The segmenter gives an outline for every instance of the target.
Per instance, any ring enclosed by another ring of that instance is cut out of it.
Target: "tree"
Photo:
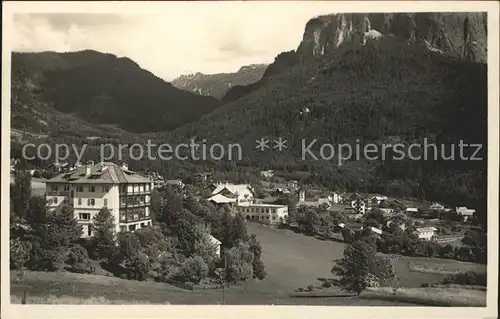
[[[359,294],[367,287],[376,283],[387,279],[392,273],[388,268],[387,262],[376,255],[375,249],[365,242],[358,239],[345,248],[343,258],[337,261],[332,269],[332,273],[339,278],[336,281],[342,289]]]
[[[253,254],[250,250],[248,244],[240,242],[237,246],[233,247],[227,252],[226,261],[226,281],[229,283],[235,283],[239,281],[245,281],[251,279],[253,276]]]
[[[65,262],[65,257],[69,251],[71,244],[75,243],[80,237],[82,233],[82,228],[74,217],[73,211],[69,208],[64,206],[62,208],[48,214],[45,222],[37,225],[33,225],[34,237],[32,240],[33,245],[32,254],[30,261],[32,268],[44,270],[53,270],[61,268]]]
[[[19,279],[21,280],[24,274],[24,267],[28,260],[29,260],[32,246],[30,242],[23,241],[19,238],[14,238],[10,240],[10,268],[19,270]]]
[[[261,280],[265,278],[267,274],[265,270],[265,266],[261,259],[262,249],[261,245],[257,239],[255,234],[250,235],[249,244],[249,248],[250,250],[253,254],[253,261],[252,265],[253,271],[253,277]]]
[[[230,237],[232,246],[236,246],[239,242],[243,242],[248,239],[248,235],[246,227],[245,220],[242,214],[241,213],[237,213],[235,217],[233,218],[232,222],[231,233]]]
[[[184,262],[182,266],[182,274],[185,279],[190,282],[197,284],[203,279],[207,277],[209,271],[209,267],[201,256],[195,255],[194,256],[187,258]]]
[[[93,230],[93,244],[94,252],[94,257],[100,259],[105,259],[109,261],[116,247],[116,240],[115,221],[114,217],[109,210],[104,206],[93,218],[93,222],[92,226]]]
[[[11,189],[11,198],[13,201],[14,207],[14,211],[20,218],[24,218],[25,216],[29,201],[31,197],[31,182],[32,178],[30,173],[26,171],[17,169],[14,174],[14,184]]]
[[[381,210],[377,208],[372,208],[368,213],[364,215],[364,219],[367,220],[373,220],[377,221],[380,225],[385,225],[386,223],[386,219],[384,216],[384,212]]]
[[[87,251],[85,248],[79,245],[74,245],[76,246],[71,247],[66,262],[69,266],[69,270],[73,272],[82,273],[91,273],[93,267],[91,266]]]

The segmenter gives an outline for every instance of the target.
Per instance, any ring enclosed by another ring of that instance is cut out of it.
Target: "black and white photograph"
[[[427,316],[439,310],[466,317],[497,317],[498,276],[498,120],[498,2],[427,3],[407,2],[358,2],[356,6],[334,1],[114,2],[79,3],[7,3],[3,14],[2,89],[2,317],[9,318],[33,305],[218,306],[207,312],[197,307],[200,316],[233,309],[232,315],[252,316],[251,306],[314,306],[322,306],[323,315],[314,315],[316,307],[293,317],[341,315],[343,310],[364,307],[391,307],[394,316]],[[384,316],[384,312],[364,309],[368,316]]]

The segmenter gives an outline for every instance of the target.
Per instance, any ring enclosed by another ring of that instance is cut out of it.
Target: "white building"
[[[435,210],[444,210],[445,208],[444,206],[438,203],[433,203],[430,207],[430,209]]]
[[[407,212],[405,213],[408,213],[413,214],[418,213],[418,208],[412,207],[407,207],[405,211]]]
[[[351,207],[359,214],[365,214],[366,210],[366,202],[359,198],[355,200],[352,200],[351,203]]]
[[[334,192],[332,198],[333,203],[337,203],[335,204],[341,203],[343,199],[341,194]]]
[[[383,201],[385,201],[389,199],[385,196],[372,196],[374,197],[370,198],[370,201],[372,205],[378,205]]]
[[[209,240],[210,244],[214,246],[215,248],[217,257],[221,258],[220,257],[220,253],[221,249],[220,250],[221,245],[221,241],[218,240],[218,239],[211,235],[209,235]]]
[[[437,229],[438,228],[432,227],[425,227],[421,228],[417,228],[416,231],[418,235],[419,239],[430,240],[431,240],[433,236],[435,236]]]
[[[141,228],[151,226],[152,222],[150,214],[150,193],[153,185],[150,180],[113,163],[106,162],[93,165],[80,166],[69,172],[60,174],[46,182],[47,187],[46,198],[49,211],[63,206],[67,206],[73,209],[74,216],[83,227],[82,232],[82,237],[92,236],[92,225],[93,218],[103,207],[107,207],[114,217],[117,232],[132,231]]]
[[[474,216],[475,212],[475,209],[470,209],[466,207],[457,207],[456,209],[456,213],[461,216],[463,217],[464,221],[465,221]]]
[[[270,178],[274,176],[274,171],[272,170],[264,170],[266,171],[261,171],[260,173],[263,178]]]
[[[285,205],[279,205],[259,203],[241,203],[240,205],[236,206],[237,210],[244,216],[247,221],[256,221],[267,224],[274,225],[286,223],[286,220],[288,216],[288,207]]]
[[[211,194],[212,197],[216,195],[221,195],[227,198],[232,198],[236,199],[236,202],[252,202],[255,195],[253,190],[251,186],[247,184],[238,184],[222,183],[218,184]]]

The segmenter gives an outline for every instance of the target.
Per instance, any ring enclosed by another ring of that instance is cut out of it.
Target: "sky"
[[[196,3],[170,2],[153,12],[125,13],[16,13],[13,18],[13,51],[31,52],[48,51],[64,52],[90,49],[127,57],[135,61],[143,68],[168,81],[172,80],[180,75],[201,72],[207,74],[236,71],[242,66],[250,64],[271,63],[280,52],[297,49],[302,38],[307,21],[316,16],[333,12],[332,2],[289,2],[285,3],[275,2],[259,3],[242,2],[220,3],[200,2]]]

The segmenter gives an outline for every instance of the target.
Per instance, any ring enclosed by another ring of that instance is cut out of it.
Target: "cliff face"
[[[201,95],[210,96],[220,99],[233,87],[247,85],[254,83],[260,80],[267,67],[265,64],[251,64],[253,65],[243,66],[236,73],[205,74],[199,73],[188,75],[182,75],[172,81],[172,85],[177,88]]]
[[[296,51],[302,58],[327,55],[342,45],[348,44],[355,45],[363,45],[370,41],[389,36],[406,39],[411,44],[422,45],[433,51],[438,51],[478,62],[487,62],[487,20],[486,13],[465,13],[342,13],[317,17],[309,21],[306,26],[302,41]]]

